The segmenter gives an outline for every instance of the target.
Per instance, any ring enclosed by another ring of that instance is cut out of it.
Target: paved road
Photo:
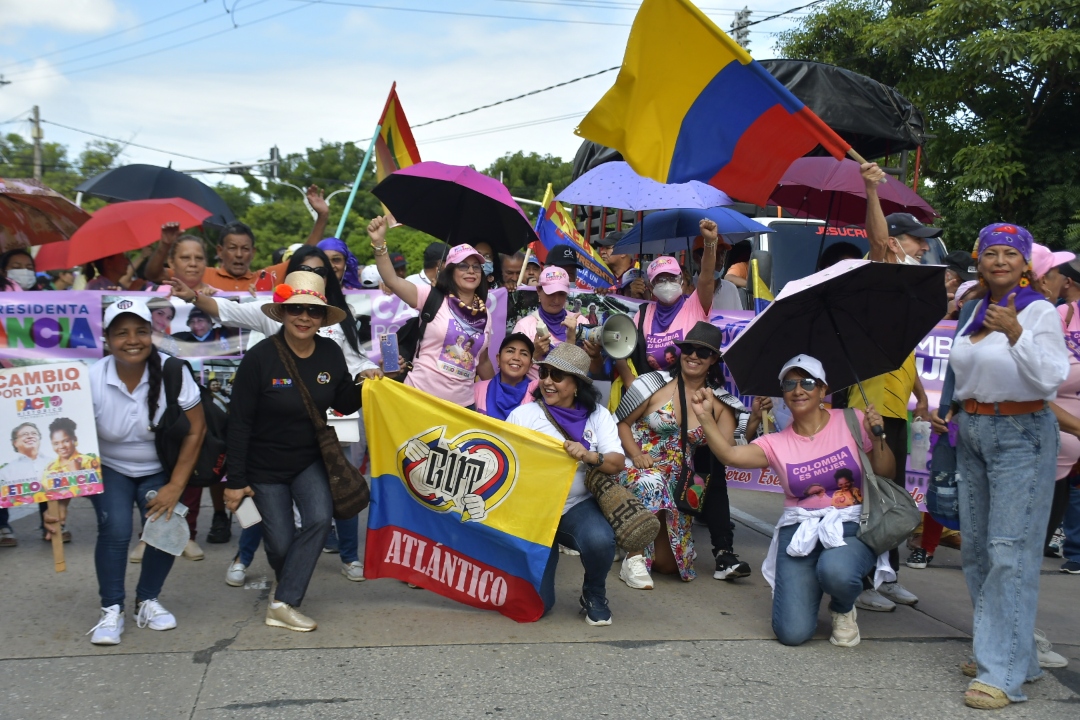
[[[0,552],[0,563],[9,578],[0,592],[4,612],[0,627],[1,718],[227,718],[692,717],[816,718],[820,717],[947,718],[977,714],[961,706],[965,678],[955,669],[969,651],[971,611],[956,551],[942,548],[927,571],[903,570],[902,581],[922,599],[918,606],[886,614],[860,614],[863,644],[851,650],[830,646],[828,613],[823,609],[817,639],[797,649],[776,644],[769,626],[769,590],[757,571],[769,543],[760,524],[773,522],[780,511],[777,495],[737,490],[731,498],[741,517],[736,536],[739,552],[755,566],[754,576],[734,584],[713,581],[706,551],[698,560],[699,579],[689,584],[661,576],[654,591],[632,591],[620,582],[614,564],[608,587],[615,623],[609,628],[588,628],[576,611],[581,572],[576,559],[563,556],[557,579],[558,604],[550,617],[525,626],[386,579],[353,584],[340,577],[337,556],[323,555],[303,608],[321,624],[318,632],[299,634],[264,627],[267,567],[261,552],[251,569],[249,589],[226,587],[223,576],[236,544],[203,546],[208,556],[201,563],[178,559],[161,600],[177,617],[181,627],[164,634],[129,626],[119,647],[98,648],[84,636],[98,615],[93,562],[94,519],[88,500],[73,501],[67,574],[53,574],[49,546],[36,539],[34,516],[15,521],[21,547]],[[1075,718],[1080,716],[1080,625],[1074,617],[1080,578],[1058,574],[1058,562],[1044,562],[1038,623],[1073,664],[1028,687],[1031,701],[998,713],[1007,718]],[[708,548],[707,532],[695,529],[699,548]],[[128,588],[133,589],[139,566],[129,565]]]

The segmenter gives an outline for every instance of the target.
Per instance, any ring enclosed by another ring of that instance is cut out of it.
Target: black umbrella
[[[178,197],[188,200],[210,212],[211,216],[205,220],[205,224],[223,226],[237,219],[224,201],[212,188],[193,178],[170,168],[141,164],[132,164],[109,170],[85,181],[75,188],[76,192],[104,199],[109,202]]]
[[[948,311],[943,266],[910,266],[849,259],[801,280],[789,282],[779,296],[725,349],[723,357],[742,395],[776,396],[779,392],[779,373],[785,363],[797,354],[808,354],[822,362],[829,386],[835,390],[858,384],[862,380],[895,371]]]

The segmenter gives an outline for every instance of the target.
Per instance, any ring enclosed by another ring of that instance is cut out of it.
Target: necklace
[[[814,441],[815,437],[828,423],[831,416],[826,412],[826,416],[823,422],[820,423],[813,432],[806,436],[810,441]]]
[[[451,293],[449,297],[454,299],[462,311],[468,310],[475,316],[482,312],[486,312],[486,307],[483,301],[479,296],[474,294],[472,304],[467,304],[465,303],[455,295]]]

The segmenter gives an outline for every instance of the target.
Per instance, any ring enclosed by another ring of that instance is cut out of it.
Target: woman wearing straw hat
[[[579,463],[563,511],[540,588],[546,611],[555,606],[554,579],[561,544],[579,552],[585,575],[579,603],[589,625],[611,625],[611,617],[606,595],[606,579],[616,547],[614,531],[584,484],[588,468],[594,467],[607,474],[615,474],[623,469],[624,458],[614,419],[600,401],[601,397],[589,375],[590,358],[584,350],[571,343],[563,343],[553,348],[539,364],[539,385],[534,395],[536,401],[517,408],[507,418],[508,422],[535,430],[563,441],[566,453]]]
[[[274,302],[261,306],[264,314],[283,324],[278,334],[295,364],[299,377],[292,376],[281,359],[275,338],[266,338],[245,354],[234,378],[228,433],[228,475],[225,496],[227,506],[234,512],[245,496],[252,496],[261,515],[268,561],[276,573],[277,585],[266,614],[266,625],[304,632],[316,629],[316,622],[298,610],[330,529],[333,508],[328,479],[315,434],[315,428],[304,405],[299,385],[304,383],[319,414],[331,407],[344,415],[358,411],[361,397],[338,344],[318,334],[319,328],[341,322],[347,314],[326,302],[323,277],[307,271],[288,274],[285,283],[274,288]],[[302,530],[295,532],[292,509],[294,502],[300,512]]]

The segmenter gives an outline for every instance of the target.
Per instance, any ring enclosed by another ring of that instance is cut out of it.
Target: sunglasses
[[[682,355],[695,355],[702,360],[708,360],[719,354],[710,348],[694,345],[679,345],[678,347]]]
[[[820,384],[817,380],[810,378],[803,378],[805,379],[793,380],[783,380],[781,383],[781,388],[784,393],[793,392],[798,385],[805,391],[809,392],[814,390]]]
[[[554,383],[560,383],[568,377],[568,373],[561,370],[552,368],[546,365],[539,365],[539,379],[546,379],[550,378]]]
[[[298,267],[298,271],[303,271],[315,273],[321,277],[325,278],[327,273],[325,267],[313,267],[306,265],[302,265]]]
[[[285,311],[289,316],[297,317],[305,313],[312,319],[324,319],[327,314],[327,307],[319,305],[297,304],[284,304]]]

